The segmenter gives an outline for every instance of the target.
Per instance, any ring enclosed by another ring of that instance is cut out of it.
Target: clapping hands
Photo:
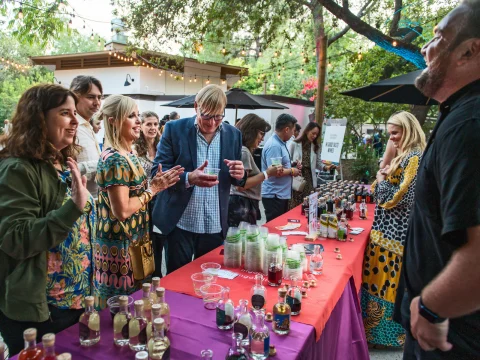
[[[150,188],[154,195],[172,186],[177,183],[180,179],[180,175],[184,173],[184,168],[178,165],[172,168],[165,172],[162,172],[162,166],[163,165],[159,164],[158,171],[150,183]]]

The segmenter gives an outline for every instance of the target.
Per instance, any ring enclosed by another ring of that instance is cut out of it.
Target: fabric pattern
[[[405,335],[403,328],[392,320],[394,304],[399,283],[403,259],[403,250],[405,243],[409,216],[414,200],[414,194],[417,171],[422,152],[416,150],[407,155],[395,172],[383,181],[372,185],[377,204],[369,242],[365,250],[362,285],[362,311],[368,343],[392,347],[399,347],[404,345]]]
[[[289,203],[289,209],[293,209],[295,207],[303,203],[304,198],[310,195],[311,191],[314,191],[311,164],[311,142],[307,142],[302,144],[302,163],[301,176],[306,180],[306,184],[302,192],[292,191],[292,197]]]
[[[77,161],[80,172],[87,177],[87,188],[94,198],[96,199],[98,191],[98,187],[95,180],[98,161],[101,153],[99,145],[92,127],[88,121],[84,119],[77,113],[77,119],[79,123],[77,130],[77,142],[82,148],[77,157]]]
[[[153,164],[153,160],[149,159],[147,155],[146,155],[142,157],[139,156],[138,159],[143,169],[147,179],[149,181],[151,177],[152,170]]]
[[[217,185],[209,188],[199,187],[194,187],[192,195],[186,208],[177,225],[179,228],[190,232],[202,234],[215,234],[221,232],[220,208],[219,189]],[[220,168],[221,139],[220,135],[219,126],[210,145],[198,129],[196,124],[197,130],[197,167],[201,166],[208,159],[208,167]]]
[[[140,195],[147,189],[148,183],[142,167],[137,157],[132,153],[128,154],[130,160],[137,170],[138,175],[136,175],[125,157],[113,148],[107,148],[101,155],[97,169],[97,182],[99,186],[98,213],[98,221],[97,232],[94,244],[94,254],[95,268],[94,285],[95,303],[98,308],[105,308],[107,299],[115,295],[128,295],[138,290],[141,284],[134,279],[128,248],[131,241],[118,220],[114,215],[111,209],[107,189],[112,186],[127,186],[129,190],[129,197],[136,197]],[[123,222],[132,237],[132,241],[148,240],[149,236],[149,217],[147,204]]]
[[[91,295],[92,288],[92,275],[93,271],[92,254],[92,245],[91,241],[95,236],[96,215],[95,206],[95,202],[91,194],[84,209],[83,213],[73,226],[71,231],[65,241],[47,252],[47,265],[48,263],[46,294],[48,303],[55,306],[60,309],[79,309],[83,308],[83,297]],[[71,189],[70,185],[72,180],[70,171],[65,168],[63,171],[58,171],[59,179],[68,185],[66,194],[63,203],[67,202],[71,197]]]

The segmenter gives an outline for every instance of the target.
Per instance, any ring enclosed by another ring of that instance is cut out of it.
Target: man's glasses
[[[217,122],[219,122],[223,120],[225,116],[225,112],[223,115],[213,115],[205,114],[200,111],[200,116],[202,120],[207,121],[211,120],[212,119]]]
[[[84,97],[91,101],[98,100],[99,102],[103,100],[104,100],[104,96],[102,95],[97,96],[93,95],[87,95]]]

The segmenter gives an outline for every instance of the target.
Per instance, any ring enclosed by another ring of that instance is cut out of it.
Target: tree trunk
[[[421,126],[423,126],[426,120],[429,111],[431,107],[431,106],[412,105],[410,108],[410,112],[416,117],[419,122]]]
[[[317,97],[315,103],[315,120],[320,127],[320,135],[321,137],[324,118],[325,85],[326,79],[327,49],[328,40],[325,32],[323,14],[323,7],[317,3],[313,10],[314,32],[316,46],[317,62],[317,79],[318,83],[317,90]]]

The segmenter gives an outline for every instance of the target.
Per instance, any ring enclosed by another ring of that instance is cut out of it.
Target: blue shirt
[[[221,232],[220,206],[219,191],[218,185],[208,188],[195,186],[192,195],[188,204],[177,225],[178,228],[194,233],[205,234],[215,234]],[[201,166],[208,159],[208,167],[220,168],[220,158],[221,152],[220,131],[221,125],[217,130],[210,144],[206,140],[199,130],[196,122],[197,134],[197,167]],[[188,179],[188,174],[186,174],[186,184],[189,188]]]
[[[290,169],[291,167],[290,155],[285,142],[279,138],[277,134],[273,134],[266,142],[262,154],[262,171],[266,171],[269,166],[271,166],[271,159],[277,157],[282,157],[282,164],[285,169]],[[282,177],[272,177],[266,180],[262,184],[262,197],[269,198],[274,198],[275,196],[280,199],[291,199],[292,183],[292,176],[284,176]]]

